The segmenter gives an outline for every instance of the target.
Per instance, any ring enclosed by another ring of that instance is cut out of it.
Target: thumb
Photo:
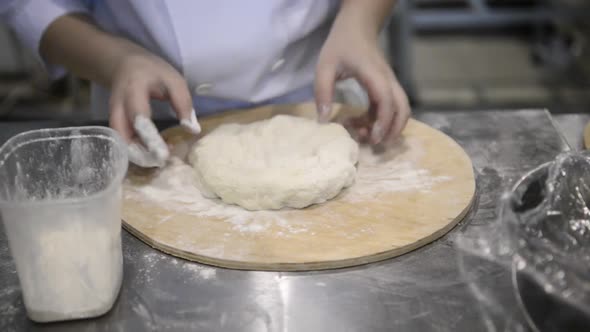
[[[331,109],[334,91],[334,87],[336,76],[336,69],[334,65],[322,64],[320,63],[316,70],[316,75],[314,87],[315,87],[315,97],[318,114],[318,118],[320,122],[328,122],[331,113]]]
[[[174,112],[176,113],[177,117],[180,121],[181,126],[193,134],[198,135],[201,131],[201,127],[197,120],[196,114],[192,104],[192,98],[184,81],[179,82],[173,81],[171,82],[167,82],[166,86],[167,93]]]

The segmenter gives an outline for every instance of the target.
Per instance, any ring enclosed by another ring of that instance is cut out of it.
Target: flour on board
[[[293,216],[286,217],[292,210],[287,209],[271,211],[249,211],[237,206],[225,204],[219,200],[204,197],[198,189],[200,185],[191,166],[175,155],[167,165],[156,174],[149,183],[141,185],[126,185],[125,198],[152,202],[170,211],[201,217],[209,217],[223,219],[230,223],[235,231],[243,233],[255,233],[262,232],[272,226],[282,229],[276,236],[308,232],[305,221],[293,221]],[[408,140],[403,144],[382,154],[374,154],[369,147],[361,147],[355,184],[337,197],[342,201],[355,202],[372,201],[379,195],[387,193],[414,191],[428,192],[437,184],[451,180],[449,176],[433,176],[429,170],[417,168],[417,164],[423,153],[420,142],[415,140]],[[155,221],[163,223],[170,219],[173,214],[168,214]]]

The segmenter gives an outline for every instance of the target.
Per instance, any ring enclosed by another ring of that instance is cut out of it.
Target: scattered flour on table
[[[216,277],[216,271],[214,268],[196,264],[197,263],[190,263],[186,262],[184,266],[184,269],[195,273],[195,277],[197,277],[200,279],[208,280],[213,279]]]
[[[20,295],[19,288],[15,286],[10,286],[5,288],[0,291],[0,326],[8,327],[9,326],[14,325],[14,321],[21,309],[19,305],[18,308],[15,304],[17,299]]]
[[[237,206],[225,204],[221,200],[204,197],[199,190],[201,186],[192,167],[178,157],[172,157],[168,165],[156,173],[149,183],[141,185],[126,183],[125,198],[152,202],[168,210],[197,217],[209,217],[222,219],[230,223],[235,231],[243,233],[255,233],[262,232],[269,228],[278,226],[281,230],[277,236],[307,232],[306,221],[293,222],[293,214],[286,218],[293,210],[288,209],[269,211],[249,211]],[[405,142],[412,145],[412,149],[402,148],[390,150],[382,154],[375,154],[367,147],[362,147],[360,151],[357,175],[354,185],[342,192],[339,199],[343,201],[354,202],[372,201],[380,194],[397,192],[412,191],[429,192],[435,185],[452,179],[447,176],[433,176],[429,170],[417,168],[417,162],[423,152],[418,142]],[[158,222],[166,222],[172,215],[165,215]]]
[[[162,268],[162,264],[172,264],[173,268],[186,275],[190,275],[195,280],[210,280],[216,278],[216,269],[212,267],[192,262],[154,251],[149,251],[142,256],[143,263],[141,268],[138,271],[138,277],[142,278],[142,281],[146,283],[152,283],[156,274],[160,273]]]

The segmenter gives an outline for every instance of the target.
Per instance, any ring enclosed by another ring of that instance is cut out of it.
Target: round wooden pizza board
[[[138,194],[153,182],[160,170],[147,170],[131,167],[124,185],[123,224],[126,229],[151,246],[172,255],[207,264],[236,269],[285,271],[317,270],[353,266],[377,261],[401,255],[431,242],[445,234],[461,220],[470,208],[475,192],[475,179],[470,159],[460,146],[446,135],[418,121],[410,120],[399,143],[378,158],[376,164],[365,163],[362,152],[358,167],[357,183],[331,201],[299,210],[289,210],[249,212],[235,206],[228,206],[218,201],[211,201],[206,204],[215,204],[215,210],[196,211],[190,209],[191,201],[172,202],[175,196],[165,195],[148,198]],[[287,114],[315,118],[315,106],[311,104],[270,106],[244,111],[232,111],[200,120],[204,135],[220,124],[231,122],[246,123],[268,118],[278,114]],[[162,135],[176,153],[185,154],[192,138],[181,129],[177,127],[164,131]],[[359,114],[361,110],[336,104],[333,111],[333,121],[341,121],[347,117]],[[362,147],[363,151],[374,154],[369,147]]]

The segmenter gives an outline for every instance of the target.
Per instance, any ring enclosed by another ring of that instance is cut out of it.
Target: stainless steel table
[[[583,135],[583,131],[587,123],[590,122],[590,113],[581,113],[577,114],[557,114],[552,116],[556,126],[561,133],[572,149],[576,150],[580,150],[584,148]]]
[[[461,144],[472,158],[477,175],[478,197],[474,211],[456,228],[440,240],[405,255],[378,263],[352,268],[304,273],[249,272],[216,268],[177,259],[155,250],[123,231],[124,257],[124,281],[118,301],[109,313],[97,319],[55,324],[34,324],[26,318],[14,264],[10,256],[4,231],[0,231],[0,331],[273,331],[485,331],[488,324],[501,324],[505,318],[487,314],[471,292],[473,281],[489,285],[497,294],[509,296],[512,290],[508,271],[489,263],[474,261],[472,279],[469,283],[465,281],[457,263],[458,251],[453,244],[454,236],[460,232],[477,232],[478,228],[494,220],[499,196],[513,181],[535,166],[553,159],[558,153],[570,149],[547,112],[539,110],[518,111],[437,113],[417,114],[417,118],[447,133]],[[0,143],[16,133],[27,129],[64,125],[58,122],[30,123],[0,123]],[[515,306],[506,312],[519,312]]]

